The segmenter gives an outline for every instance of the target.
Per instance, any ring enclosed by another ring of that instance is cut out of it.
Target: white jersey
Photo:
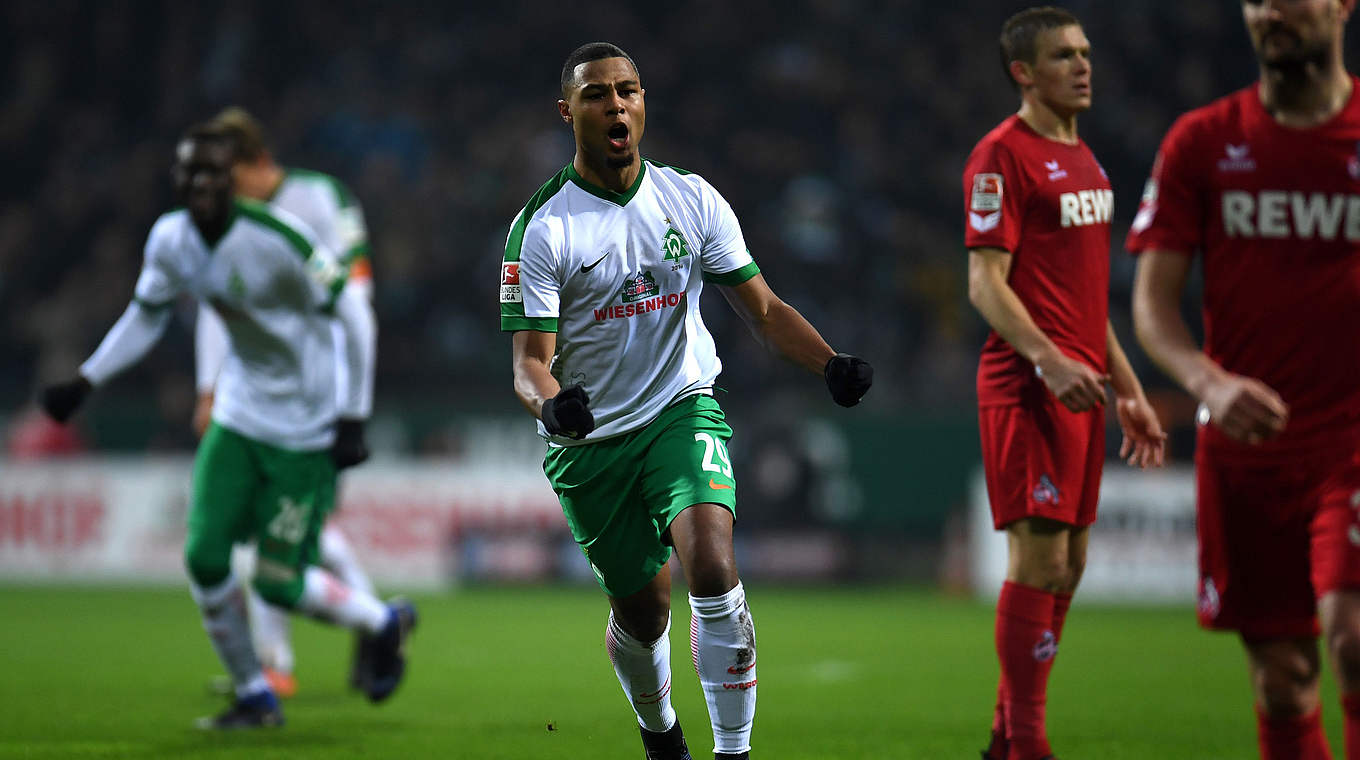
[[[230,347],[219,378],[213,409],[213,421],[249,438],[283,448],[303,451],[325,449],[333,442],[335,419],[347,410],[339,408],[336,387],[337,346],[332,334],[332,311],[346,280],[346,267],[296,218],[281,210],[247,200],[236,199],[228,229],[215,246],[208,247],[186,209],[165,213],[153,226],[146,245],[144,264],[135,288],[135,300],[145,310],[162,310],[184,291],[211,305],[226,326]],[[104,345],[81,370],[96,383],[100,381],[121,367],[103,358]]]
[[[700,296],[704,281],[737,286],[760,272],[747,248],[734,212],[720,194],[698,175],[646,160],[633,187],[622,195],[587,183],[569,164],[534,195],[513,222],[506,246],[501,279],[501,326],[504,331],[532,330],[558,333],[550,371],[563,387],[580,383],[588,393],[597,428],[583,441],[551,436],[552,443],[567,445],[592,442],[641,429],[678,398],[710,391],[721,369],[713,341],[700,316]],[[540,420],[539,433],[548,438]]]
[[[300,219],[315,233],[318,239],[344,262],[348,263],[368,255],[368,236],[362,209],[347,188],[337,179],[321,172],[290,168],[286,170],[283,179],[267,202],[284,209]]]
[[[350,269],[346,287],[357,290],[365,299],[372,299],[372,285],[368,235],[362,209],[349,189],[335,177],[319,172],[289,167],[267,202],[297,217],[313,232],[319,241],[338,256]],[[205,303],[199,309],[196,327],[195,349],[197,386],[201,394],[213,391],[228,350],[226,331],[219,317]],[[350,379],[344,371],[344,360],[339,365],[338,395],[343,398],[350,386]]]

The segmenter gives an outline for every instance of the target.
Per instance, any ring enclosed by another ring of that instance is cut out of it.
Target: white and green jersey
[[[317,239],[347,264],[369,255],[368,235],[362,209],[349,189],[336,178],[320,172],[291,168],[285,170],[284,178],[267,202],[286,210],[302,220],[316,235]]]
[[[337,399],[336,382],[337,343],[331,331],[336,316],[345,327],[351,372],[372,374],[372,348],[354,344],[350,299],[340,299],[348,269],[297,218],[277,208],[237,198],[226,233],[210,248],[184,208],[161,215],[149,233],[142,270],[136,284],[133,305],[80,370],[96,386],[141,358],[164,330],[170,304],[184,291],[211,305],[226,325],[230,348],[219,378],[213,410],[214,421],[249,438],[290,450],[320,450],[332,444],[336,416],[367,417],[372,401],[358,392],[343,400]]]
[[[582,442],[553,436],[550,441],[563,445],[591,442],[637,430],[652,421],[674,400],[698,393],[709,393],[721,369],[713,341],[700,316],[700,295],[705,281],[737,286],[760,272],[747,249],[739,224],[729,204],[700,176],[644,159],[636,183],[622,195],[590,184],[569,165],[537,191],[513,222],[507,241],[501,275],[501,328],[506,331],[532,330],[558,333],[550,372],[564,386],[581,383],[588,393],[597,428]],[[539,433],[548,437],[540,421]]]
[[[343,183],[328,174],[304,169],[289,168],[267,202],[298,218],[320,243],[338,256],[350,268],[346,288],[355,289],[367,300],[373,298],[368,235],[362,209],[355,197]],[[213,392],[228,351],[226,331],[218,315],[204,302],[199,309],[195,330],[195,364],[198,390],[202,393]],[[342,355],[338,371],[338,392],[342,398],[352,386]]]

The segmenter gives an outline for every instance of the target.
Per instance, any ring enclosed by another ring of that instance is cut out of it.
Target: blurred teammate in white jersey
[[[232,173],[235,194],[268,203],[295,215],[348,267],[349,275],[345,288],[358,294],[370,316],[359,325],[363,330],[377,325],[371,309],[372,281],[367,232],[361,207],[351,192],[338,180],[324,173],[281,167],[273,157],[260,125],[246,110],[233,106],[219,113],[212,122],[235,142],[235,160]],[[252,634],[265,674],[279,697],[290,697],[297,692],[288,611],[266,604],[258,594],[248,590]],[[195,339],[198,399],[193,421],[196,433],[201,437],[210,422],[216,381],[228,350],[226,326],[207,304],[200,304]],[[351,587],[373,594],[374,588],[343,532],[330,519],[321,530],[319,563]],[[361,689],[368,676],[363,644],[357,641],[349,679],[352,686]],[[249,575],[255,560],[255,545],[238,545],[233,556],[243,575]],[[343,355],[337,367],[340,397],[344,395],[348,381]]]
[[[187,292],[208,303],[223,318],[230,338],[211,419],[196,456],[184,554],[192,591],[213,646],[234,682],[235,702],[223,714],[199,722],[204,728],[229,729],[280,725],[283,719],[277,698],[264,677],[251,640],[242,585],[230,562],[233,543],[258,540],[260,557],[251,583],[267,601],[364,633],[375,665],[366,691],[377,702],[393,693],[405,672],[404,641],[415,624],[415,610],[407,603],[384,604],[371,594],[349,586],[316,564],[318,533],[334,502],[336,470],[362,462],[367,456],[362,427],[372,408],[373,332],[362,329],[367,307],[359,295],[344,289],[348,271],[299,219],[281,210],[232,196],[233,141],[219,129],[205,124],[191,129],[177,145],[173,177],[186,207],[162,214],[150,232],[132,303],[73,379],[45,387],[40,404],[56,420],[63,423],[95,389],[144,357],[164,333],[175,298]],[[342,399],[336,393],[334,324],[340,325],[350,383]]]

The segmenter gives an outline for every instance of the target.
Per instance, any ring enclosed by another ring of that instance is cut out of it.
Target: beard
[[[1310,43],[1292,37],[1299,42],[1293,48],[1275,53],[1267,57],[1264,51],[1264,39],[1262,43],[1261,62],[1264,67],[1286,78],[1302,77],[1310,71],[1322,68],[1328,60],[1329,46],[1325,43],[1318,42]]]
[[[610,157],[606,159],[606,166],[611,169],[621,169],[632,165],[635,161],[635,153],[630,153],[626,156],[617,158]]]

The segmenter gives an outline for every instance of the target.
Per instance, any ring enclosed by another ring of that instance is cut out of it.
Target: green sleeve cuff
[[[351,248],[340,257],[341,264],[350,265],[355,261],[369,255],[369,246],[367,242],[363,242],[356,245]]]
[[[162,310],[167,308],[171,305],[172,301],[168,301],[160,304],[150,302],[134,296],[132,300],[140,306],[145,309],[153,312]]]
[[[703,272],[703,281],[725,286],[734,286],[745,282],[761,272],[758,266],[754,261],[738,269],[729,272],[719,273]]]
[[[554,333],[558,332],[558,317],[534,317],[512,316],[501,316],[501,330],[508,332],[527,330]]]

